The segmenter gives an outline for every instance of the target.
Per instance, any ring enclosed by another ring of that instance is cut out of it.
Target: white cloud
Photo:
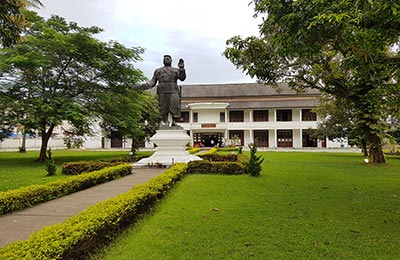
[[[181,56],[185,59],[188,73],[187,83],[212,83],[245,82],[254,81],[244,75],[222,56],[226,40],[231,37],[237,35],[247,36],[257,34],[257,22],[253,17],[253,8],[248,6],[248,2],[241,0],[207,0],[199,1],[169,0],[165,1],[157,0],[150,1],[136,0],[105,0],[101,1],[89,0],[84,1],[76,0],[65,1],[57,0],[43,0],[46,9],[38,10],[40,14],[47,17],[53,13],[64,17],[68,20],[77,22],[82,26],[89,26],[96,25],[106,30],[100,37],[104,40],[116,40],[128,46],[140,46],[145,48],[146,52],[143,56],[144,61],[137,64],[138,68],[142,69],[147,77],[151,77],[154,69],[162,65],[162,55],[167,53],[172,55],[176,63]]]

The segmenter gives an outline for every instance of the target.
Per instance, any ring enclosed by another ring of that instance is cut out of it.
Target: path
[[[36,232],[40,230],[45,226],[49,226],[64,221],[68,218],[76,215],[88,207],[113,197],[117,195],[129,191],[135,185],[146,182],[156,176],[160,174],[166,169],[152,168],[134,168],[133,173],[125,177],[102,184],[47,202],[39,204],[30,208],[25,209],[5,215],[0,216],[0,248],[5,246],[9,243],[19,240],[26,240],[32,232]]]

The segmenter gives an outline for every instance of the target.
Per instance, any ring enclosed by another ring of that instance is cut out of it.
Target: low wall
[[[13,151],[16,150],[17,152],[22,145],[22,137],[16,137],[14,138],[7,138],[2,141],[4,142],[0,142],[0,151]],[[48,147],[54,149],[64,149],[67,147],[64,143],[63,138],[59,137],[54,137],[49,140]],[[41,138],[27,138],[26,141],[26,149],[29,150],[39,150],[41,146]]]

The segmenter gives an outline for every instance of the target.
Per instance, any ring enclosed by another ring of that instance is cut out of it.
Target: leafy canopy
[[[0,105],[6,112],[3,119],[8,124],[22,124],[28,129],[38,130],[42,137],[43,156],[45,156],[45,147],[54,127],[60,124],[63,120],[67,120],[77,129],[79,134],[89,132],[89,127],[93,118],[100,118],[108,113],[105,103],[109,102],[110,98],[118,99],[130,93],[129,97],[139,102],[143,98],[140,92],[131,93],[130,90],[139,82],[145,80],[142,72],[134,67],[133,63],[139,60],[143,49],[138,47],[128,48],[115,41],[103,42],[94,37],[103,30],[97,27],[81,27],[73,22],[67,22],[63,17],[53,16],[46,21],[33,12],[25,12],[31,23],[24,40],[13,48],[5,48],[0,50],[0,100],[4,102]]]
[[[227,58],[252,77],[256,77],[261,81],[274,84],[279,81],[287,81],[293,89],[314,88],[350,103],[354,110],[357,127],[362,130],[362,137],[370,147],[370,161],[378,163],[384,162],[381,146],[390,105],[399,102],[399,71],[400,3],[392,0],[360,0],[356,1],[344,0],[333,1],[317,0],[254,0],[255,15],[263,18],[259,37],[250,37],[243,39],[239,36],[227,40],[228,47],[224,53]]]

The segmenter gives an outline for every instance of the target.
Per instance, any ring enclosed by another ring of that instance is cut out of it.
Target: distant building
[[[316,90],[309,90],[302,93],[298,93],[292,90],[285,84],[280,84],[277,89],[263,84],[251,83],[252,84],[222,84],[188,85],[182,86],[182,116],[180,125],[185,129],[192,138],[193,146],[227,146],[235,144],[245,146],[256,141],[258,147],[275,148],[285,147],[298,148],[314,147],[319,148],[325,148],[347,147],[347,143],[332,142],[326,139],[322,140],[317,140],[312,137],[312,133],[321,119],[311,110],[318,106],[320,93]]]
[[[321,119],[311,110],[318,106],[320,93],[316,90],[310,90],[298,93],[289,88],[286,84],[280,84],[277,89],[263,84],[251,83],[242,84],[216,84],[182,85],[181,107],[182,111],[180,124],[187,132],[192,139],[191,145],[206,147],[240,145],[246,147],[251,143],[256,142],[258,147],[273,148],[333,148],[348,147],[347,142],[328,141],[328,139],[318,140],[314,139],[312,135]],[[132,140],[123,138],[117,131],[112,131],[106,136],[97,123],[92,130],[96,134],[89,136],[85,136],[84,148],[130,148]],[[54,136],[51,140],[50,147],[65,148],[64,139],[68,134],[69,125],[65,123],[55,131]],[[0,149],[17,149],[23,137],[19,136],[8,138],[0,145]],[[37,138],[28,138],[27,148],[39,148],[41,139]],[[141,145],[149,148],[154,147],[154,143],[148,142]],[[155,91],[154,87],[151,91]]]

